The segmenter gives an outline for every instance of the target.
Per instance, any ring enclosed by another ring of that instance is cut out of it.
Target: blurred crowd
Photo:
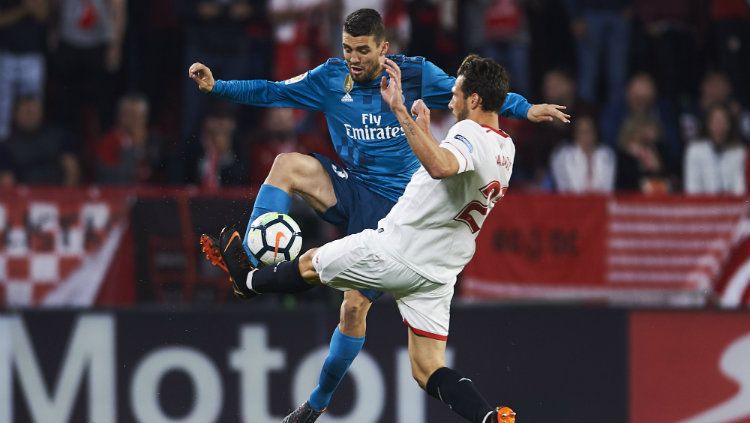
[[[746,194],[750,175],[750,2],[743,0],[261,0],[0,0],[0,186],[29,185],[196,185],[207,189],[261,183],[276,154],[291,151],[330,151],[327,131],[320,114],[298,110],[239,107],[201,94],[187,75],[188,66],[197,60],[209,66],[218,79],[288,79],[340,54],[341,22],[348,13],[363,6],[378,9],[385,18],[392,52],[424,56],[451,74],[469,51],[492,57],[509,69],[512,89],[535,103],[565,104],[574,118],[571,124],[502,120],[518,147],[513,179],[515,189],[569,192],[621,192],[711,194]],[[454,120],[448,111],[434,111],[432,124],[435,137],[443,136]]]

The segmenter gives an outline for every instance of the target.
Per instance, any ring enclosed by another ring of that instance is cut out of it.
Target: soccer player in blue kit
[[[348,16],[344,22],[342,44],[345,58],[332,58],[314,69],[287,81],[275,82],[262,80],[234,81],[215,80],[209,68],[199,62],[190,66],[189,75],[202,91],[216,97],[248,105],[268,107],[294,107],[324,112],[335,150],[345,167],[337,167],[326,156],[286,153],[278,155],[256,198],[249,222],[266,212],[288,213],[292,194],[298,194],[326,221],[345,228],[347,235],[376,227],[379,220],[387,214],[402,194],[412,175],[420,166],[396,117],[380,96],[380,81],[388,47],[382,18],[376,10],[359,9]],[[372,303],[381,293],[369,290],[345,292],[340,314],[340,323],[334,331],[318,383],[308,400],[286,417],[283,422],[314,422],[329,404],[333,393],[364,344],[367,314]],[[424,58],[399,55],[387,55],[401,68],[403,93],[407,110],[419,98],[430,108],[447,109],[455,79]],[[531,106],[521,95],[509,93],[500,114],[540,122],[556,119],[569,122],[563,106],[543,104]],[[226,267],[216,253],[217,241],[208,238],[203,248],[216,264]],[[246,232],[244,247],[250,263],[257,268],[258,261],[249,251]]]

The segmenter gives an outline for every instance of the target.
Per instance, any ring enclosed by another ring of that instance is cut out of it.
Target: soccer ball
[[[291,217],[285,214],[274,212],[269,212],[260,216],[252,222],[246,241],[248,248],[263,265],[272,265],[293,260],[300,254],[302,239],[299,226]]]

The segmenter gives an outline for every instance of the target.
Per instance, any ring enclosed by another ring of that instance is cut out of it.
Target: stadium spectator
[[[54,81],[54,90],[50,97],[55,104],[56,121],[74,136],[74,141],[78,143],[75,147],[82,150],[84,145],[94,141],[100,134],[101,129],[111,123],[115,94],[114,74],[121,68],[123,42],[127,17],[126,0],[60,0],[55,11],[59,18],[56,29],[52,72],[50,76]]]
[[[44,91],[46,61],[45,56],[48,18],[49,14],[47,0],[5,0],[0,2],[0,142],[9,136],[15,98],[19,96],[42,96]]]
[[[269,0],[269,15],[274,27],[274,39],[275,43],[274,52],[275,62],[273,68],[273,77],[277,80],[284,80],[304,72],[314,66],[319,60],[323,60],[328,54],[328,44],[326,38],[328,34],[326,30],[331,12],[330,8],[337,6],[326,0]]]
[[[685,154],[684,175],[684,189],[687,194],[730,194],[741,195],[746,193],[745,172],[747,157],[746,147],[739,139],[736,122],[728,107],[720,105],[711,106],[706,115],[705,138],[694,140],[688,147]]]
[[[465,9],[471,8],[474,2],[460,2],[460,8],[455,0],[438,1],[426,0],[416,0],[407,2],[407,10],[409,18],[409,25],[411,32],[409,36],[408,54],[427,57],[441,68],[454,69],[459,65],[460,55],[459,50],[462,36],[458,33],[458,22],[457,17],[461,12],[468,13]],[[471,32],[465,33],[469,36],[478,34],[475,22]],[[475,43],[476,51],[481,47],[481,43]]]
[[[640,31],[636,32],[634,51],[636,58],[637,71],[645,71],[653,74],[663,96],[679,103],[686,100],[695,93],[696,83],[706,61],[700,53],[706,33],[708,12],[706,2],[691,0],[634,0],[634,11],[640,25]]]
[[[572,143],[567,143],[560,146],[553,152],[550,167],[553,181],[558,192],[587,193],[597,192],[602,193],[611,193],[614,188],[616,161],[614,151],[608,146],[599,144],[596,122],[592,116],[580,115],[574,119],[574,132]]]
[[[670,176],[667,171],[663,150],[664,144],[661,138],[661,125],[653,116],[643,115],[628,120],[624,125],[620,133],[616,160],[617,168],[615,185],[617,190],[621,191],[640,192],[648,194],[664,193],[669,191],[672,185]]]
[[[571,126],[562,122],[553,121],[535,125],[528,130],[526,136],[519,136],[515,137],[518,151],[517,160],[514,167],[514,177],[520,186],[525,182],[528,187],[545,189],[549,188],[549,167],[552,151],[563,142],[572,138]],[[576,82],[568,72],[562,69],[553,69],[544,74],[542,90],[544,101],[553,104],[566,104],[566,110],[571,116],[586,115],[593,116],[594,110],[591,105],[576,96]],[[519,134],[523,131],[514,130],[513,134]],[[511,126],[513,121],[506,124]]]
[[[80,172],[77,157],[68,150],[68,142],[62,130],[44,124],[43,104],[40,97],[20,97],[16,103],[12,133],[6,143],[7,151],[7,160],[4,178],[14,180],[16,184],[29,185],[61,185],[72,186],[80,183]]]
[[[740,123],[739,130],[739,135],[746,140],[750,140],[750,111],[743,109],[741,104],[734,96],[735,90],[727,74],[719,70],[711,70],[705,74],[700,85],[700,96],[696,101],[692,101],[689,108],[684,109],[680,117],[681,135],[684,140],[691,141],[699,137],[702,131],[701,121],[711,107],[718,105],[727,105],[735,118]]]
[[[266,20],[266,0],[181,0],[179,9],[184,20],[185,39],[184,62],[189,66],[199,57],[229,77],[240,79],[266,77],[268,70],[268,51]],[[207,98],[195,92],[190,80],[182,83],[182,138],[185,139],[200,130],[200,118],[207,108]]]
[[[743,101],[745,107],[750,107],[750,81],[746,80],[750,72],[750,4],[745,0],[710,0],[710,14],[712,22],[714,39],[714,50],[718,55],[718,65],[728,73],[733,85],[736,89],[737,97]]]
[[[602,62],[606,64],[606,104],[617,105],[622,99],[627,76],[630,29],[630,12],[628,0],[565,0],[571,22],[571,30],[577,41],[578,81],[578,94],[584,100],[593,104],[602,97],[597,95]]]
[[[206,189],[213,190],[223,186],[241,185],[247,183],[247,172],[244,165],[240,162],[233,148],[234,136],[237,125],[235,118],[229,113],[212,113],[203,118],[200,142],[203,151],[197,162],[197,181],[200,186]]]
[[[483,42],[481,50],[485,56],[492,58],[505,66],[508,70],[512,89],[522,93],[530,93],[529,72],[529,52],[531,39],[525,9],[525,0],[487,0],[473,3],[483,3],[483,31],[477,28],[477,32],[483,32]]]
[[[277,155],[282,153],[295,152],[307,152],[300,143],[295,126],[294,109],[288,108],[271,108],[263,111],[262,128],[251,136],[248,158],[250,174],[250,186],[258,187],[264,182]]]
[[[95,148],[96,180],[99,184],[112,185],[132,185],[163,182],[162,176],[165,165],[162,141],[150,131],[148,124],[150,107],[148,99],[140,94],[130,94],[121,98],[118,103],[116,123],[97,143]]]
[[[678,134],[676,119],[668,102],[659,100],[655,82],[649,74],[640,73],[633,76],[629,81],[626,96],[626,102],[620,106],[616,112],[602,117],[601,125],[604,142],[621,142],[623,128],[631,121],[635,120],[648,122],[655,127],[656,131],[659,135],[659,148],[663,155],[667,166],[664,170],[670,174],[678,175],[682,156],[682,146]]]

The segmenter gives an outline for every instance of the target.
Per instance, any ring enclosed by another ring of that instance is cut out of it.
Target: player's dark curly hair
[[[457,76],[464,76],[462,87],[463,94],[467,97],[474,93],[478,94],[481,99],[481,109],[485,111],[492,111],[499,112],[500,108],[503,104],[507,95],[509,88],[509,79],[505,68],[489,58],[484,58],[474,54],[470,54],[464,59],[457,72]]]
[[[385,39],[385,30],[383,21],[381,16],[375,9],[358,9],[347,16],[343,26],[344,31],[350,35],[357,37],[360,36],[373,36],[378,45]]]

